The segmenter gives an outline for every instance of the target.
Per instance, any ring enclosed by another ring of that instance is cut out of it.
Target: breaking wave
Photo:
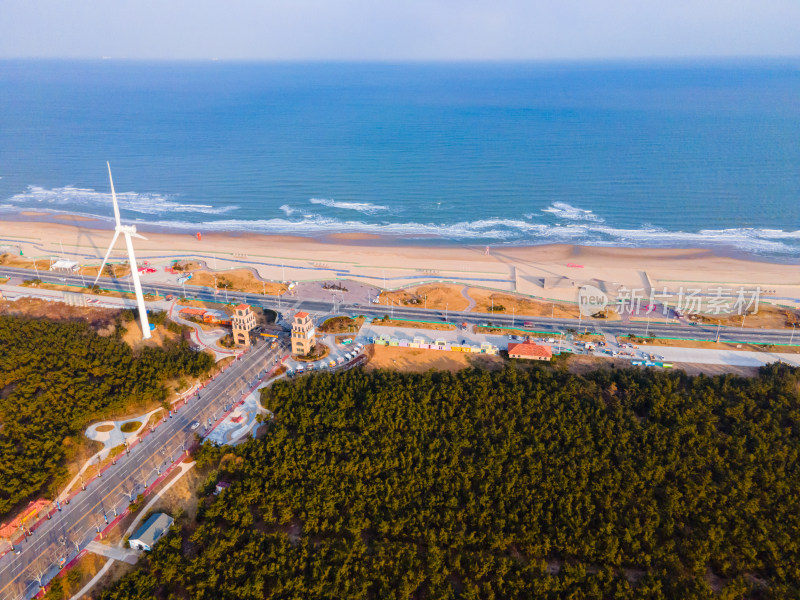
[[[367,214],[372,214],[376,212],[384,211],[388,210],[388,207],[365,202],[348,202],[336,201],[331,199],[311,198],[308,202],[315,204],[333,208],[358,211]]]
[[[170,230],[247,232],[271,234],[322,235],[337,233],[370,233],[413,240],[436,239],[481,244],[532,245],[559,243],[593,246],[698,248],[725,247],[755,254],[793,260],[800,255],[800,230],[785,230],[765,228],[725,228],[694,231],[669,230],[645,224],[632,228],[613,227],[592,212],[558,202],[542,210],[559,218],[559,222],[541,222],[542,215],[538,213],[518,218],[495,218],[446,222],[446,217],[435,222],[382,219],[349,219],[311,212],[310,207],[283,205],[279,207],[283,216],[259,219],[234,219],[217,216],[238,209],[231,206],[217,207],[201,204],[182,203],[159,194],[118,193],[121,209],[138,214],[127,216],[145,224]],[[73,187],[49,189],[32,186],[0,204],[0,213],[33,209],[56,213],[62,212],[109,220],[111,213],[111,198],[109,193]],[[315,205],[357,211],[367,214],[389,209],[375,204],[312,199],[310,203]]]
[[[95,209],[108,214],[112,212],[112,198],[110,192],[100,192],[87,188],[79,188],[70,186],[48,189],[38,186],[28,186],[26,191],[8,198],[6,202],[16,205],[25,205],[25,209],[34,206],[73,211],[80,210]],[[169,213],[193,213],[213,215],[224,214],[239,208],[235,206],[216,207],[204,204],[181,203],[158,194],[142,194],[134,192],[121,192],[116,195],[121,210],[134,212],[147,215],[159,215]]]
[[[554,202],[549,207],[542,209],[542,212],[550,213],[561,219],[576,221],[583,221],[604,222],[604,219],[593,213],[593,211],[576,207],[564,202]]]
[[[344,220],[318,215],[306,215],[301,219],[276,218],[257,220],[218,220],[195,223],[160,222],[155,224],[168,228],[214,231],[246,231],[256,233],[319,235],[357,232],[417,239],[435,238],[479,243],[529,245],[564,243],[594,246],[649,247],[730,247],[756,254],[793,255],[800,253],[800,231],[786,231],[753,228],[706,230],[696,232],[672,231],[648,226],[637,229],[616,228],[600,224],[577,223],[561,225],[548,225],[523,220],[499,218],[446,224],[411,222],[393,222],[373,223],[355,220]]]

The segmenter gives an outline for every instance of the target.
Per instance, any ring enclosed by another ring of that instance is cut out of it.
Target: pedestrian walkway
[[[469,312],[473,310],[476,305],[476,301],[468,292],[469,288],[465,285],[461,290],[462,295],[470,304],[461,312]]]
[[[222,327],[209,331],[205,330],[197,323],[185,319],[180,316],[177,301],[173,301],[170,306],[168,314],[171,320],[189,327],[193,330],[192,339],[201,347],[210,351],[214,354],[216,362],[224,358],[237,355],[237,351],[233,349],[225,349],[217,345],[217,342],[229,332]]]
[[[238,406],[219,423],[208,435],[206,439],[211,442],[217,445],[222,445],[226,444],[233,445],[238,442],[251,431],[256,422],[256,417],[259,411],[259,405],[257,397],[260,393],[256,391],[248,395],[240,406]]]
[[[666,346],[640,345],[639,349],[644,352],[662,355],[664,361],[671,362],[692,363],[718,365],[758,367],[776,362],[781,362],[800,367],[800,354],[764,352],[715,349],[689,348]]]
[[[115,546],[107,545],[93,539],[86,548],[89,552],[112,559],[125,562],[129,564],[137,564],[139,556],[136,551],[129,549],[128,550]]]

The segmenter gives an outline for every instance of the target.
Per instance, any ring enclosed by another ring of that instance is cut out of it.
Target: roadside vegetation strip
[[[800,333],[798,343],[768,342],[745,341],[725,339],[721,339],[718,341],[715,337],[711,339],[705,338],[686,338],[655,336],[648,336],[644,337],[632,334],[619,336],[619,339],[636,339],[637,343],[646,345],[648,340],[661,341],[661,340],[674,341],[687,341],[706,342],[724,344],[761,345],[759,346],[779,346],[796,347],[800,346]]]
[[[401,322],[416,323],[438,325],[451,325],[456,326],[456,324],[449,321],[445,322],[441,321],[430,321],[413,319],[393,318],[390,317],[387,321],[390,322]],[[372,321],[372,325],[381,325],[382,317],[375,317]]]
[[[502,331],[509,331],[522,332],[526,334],[553,336],[560,336],[562,332],[554,331],[541,331],[512,327],[498,327],[490,325],[476,325],[475,329],[492,329],[500,332],[493,335],[504,335]]]

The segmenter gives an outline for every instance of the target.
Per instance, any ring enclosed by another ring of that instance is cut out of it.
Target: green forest
[[[65,461],[78,442],[69,443],[71,437],[81,436],[90,422],[122,410],[167,398],[166,380],[184,375],[197,377],[214,366],[211,355],[192,351],[185,342],[175,342],[165,347],[146,347],[136,353],[120,339],[126,318],[133,318],[123,313],[116,325],[116,334],[106,337],[99,336],[86,322],[63,322],[0,315],[0,515],[7,513],[22,502],[48,492],[46,488],[66,479]]]
[[[402,374],[382,371],[314,375],[263,390],[263,402],[277,415],[264,436],[232,450],[202,447],[197,464],[212,471],[201,495],[196,523],[182,519],[134,571],[100,594],[103,600],[192,598],[196,600],[288,598],[372,599],[626,598],[800,598],[800,372],[782,365],[764,367],[756,378],[696,376],[649,370],[608,370],[579,375],[548,367],[518,368],[512,365],[499,372],[472,370],[455,373]],[[207,496],[218,477],[233,484],[218,497]]]

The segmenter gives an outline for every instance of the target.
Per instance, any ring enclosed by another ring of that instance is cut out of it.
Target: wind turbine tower
[[[135,225],[122,225],[120,221],[120,216],[109,163],[107,161],[116,226],[114,235],[109,246],[106,254],[94,283],[96,285],[115,244],[119,235],[123,234],[125,239],[128,252],[130,269],[135,292],[143,335],[143,339],[147,339],[151,337],[150,327],[147,318],[147,313],[145,305],[136,261],[133,248],[132,236],[146,241],[147,238],[137,233]]]

